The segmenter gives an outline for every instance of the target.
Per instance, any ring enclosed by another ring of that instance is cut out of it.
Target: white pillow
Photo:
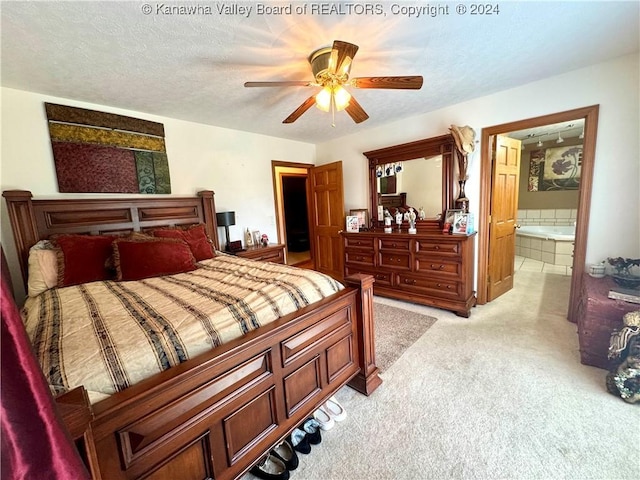
[[[58,280],[58,271],[57,252],[48,240],[43,240],[36,243],[29,251],[28,266],[28,297],[34,297],[49,289],[57,286]]]

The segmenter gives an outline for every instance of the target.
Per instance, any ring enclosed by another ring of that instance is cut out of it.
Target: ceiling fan
[[[282,122],[287,124],[295,122],[299,117],[315,104],[322,110],[332,112],[345,110],[356,123],[364,122],[369,116],[355,99],[344,87],[388,89],[421,89],[423,82],[423,76],[362,77],[348,79],[353,59],[359,47],[353,44],[335,39],[332,47],[321,48],[312,52],[308,59],[315,79],[314,81],[287,81],[245,82],[244,87],[284,87],[289,86],[318,87],[322,89],[308,98]]]

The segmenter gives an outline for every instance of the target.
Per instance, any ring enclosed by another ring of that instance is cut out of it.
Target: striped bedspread
[[[330,277],[316,272],[222,254],[199,263],[200,268],[191,272],[130,282],[103,281],[62,288],[54,288],[26,301],[22,313],[26,328],[46,377],[54,390],[60,393],[83,384],[94,402],[224,343],[343,289],[342,285]]]

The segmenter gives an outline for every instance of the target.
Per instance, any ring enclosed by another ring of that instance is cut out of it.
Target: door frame
[[[315,166],[311,164],[272,160],[272,178],[274,198],[276,228],[278,243],[284,244],[285,248],[285,264],[287,260],[288,250],[285,221],[283,213],[284,211],[282,182],[278,180],[283,176],[305,176],[307,180],[307,211],[310,207],[309,192],[309,177],[310,169]],[[315,265],[313,250],[313,232],[312,228],[311,217],[308,215],[310,243],[310,261]],[[284,168],[292,168],[304,170],[305,173],[282,172],[279,167]]]
[[[585,269],[586,254],[595,154],[599,105],[585,107],[483,128],[481,132],[480,198],[478,226],[488,225],[490,211],[491,189],[492,155],[490,141],[490,136],[583,118],[585,120],[582,164],[573,259],[573,264],[568,314],[567,318],[571,321],[576,321],[578,297],[581,279]],[[487,286],[489,243],[489,232],[487,228],[481,228],[478,237],[477,304],[487,304]]]

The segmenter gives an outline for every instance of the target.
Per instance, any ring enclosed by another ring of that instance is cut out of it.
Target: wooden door
[[[489,271],[487,299],[491,301],[513,288],[514,263],[515,251],[515,235],[517,215],[519,180],[519,173],[521,154],[521,141],[498,135],[493,137],[492,144],[492,173],[489,244]]]
[[[310,206],[313,231],[311,235],[312,241],[313,256],[316,270],[327,274],[338,280],[342,280],[344,274],[343,269],[344,264],[342,242],[339,232],[344,229],[345,216],[344,211],[344,201],[342,167],[342,161],[311,168],[309,173],[310,185]]]

